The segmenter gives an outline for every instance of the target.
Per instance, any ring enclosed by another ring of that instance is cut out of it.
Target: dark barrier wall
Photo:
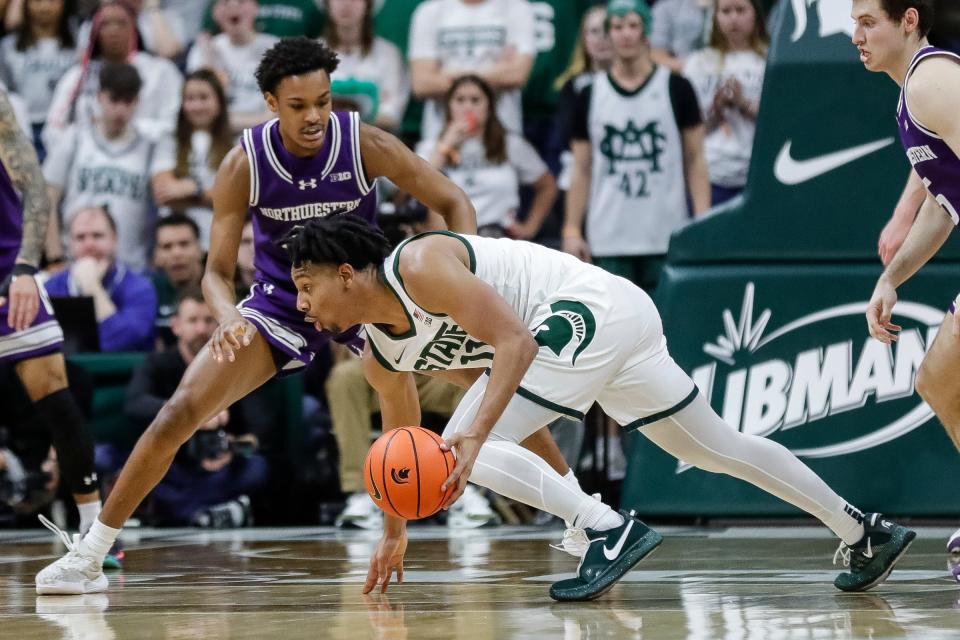
[[[960,459],[932,412],[913,391],[917,368],[960,284],[957,244],[952,238],[936,260],[902,289],[894,321],[904,326],[903,338],[891,349],[869,338],[863,313],[881,267],[876,256],[877,239],[905,182],[909,167],[896,137],[895,114],[898,89],[888,77],[865,72],[851,43],[850,0],[784,0],[777,20],[747,193],[742,199],[675,235],[657,297],[673,357],[691,374],[714,408],[740,431],[768,437],[786,445],[847,498],[867,509],[880,508],[896,514],[960,514],[953,481],[960,479]],[[795,509],[739,481],[684,467],[642,438],[635,438],[624,490],[624,504],[650,514],[798,514]]]

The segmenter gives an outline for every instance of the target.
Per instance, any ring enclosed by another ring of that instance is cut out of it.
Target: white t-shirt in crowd
[[[742,85],[745,99],[758,104],[761,96],[766,61],[764,57],[752,51],[738,52],[723,54],[715,49],[707,48],[691,54],[685,63],[683,72],[695,89],[705,120],[717,90],[728,78],[734,78]],[[745,117],[736,109],[730,108],[725,110],[723,124],[708,132],[705,141],[705,152],[711,183],[728,188],[740,188],[746,184],[756,126],[755,121]]]
[[[444,72],[470,71],[492,66],[505,48],[513,46],[520,55],[535,55],[534,17],[530,4],[525,0],[487,0],[480,4],[466,4],[459,0],[428,0],[417,7],[412,17],[408,56],[410,60],[430,59],[439,60]],[[501,121],[509,130],[519,133],[522,129],[521,91],[517,89],[500,93],[497,102],[497,112]],[[425,103],[421,134],[425,140],[438,137],[443,124],[443,105],[438,101],[430,100]]]
[[[223,70],[228,77],[228,84],[225,88],[231,113],[258,113],[266,110],[265,102],[254,75],[264,53],[280,39],[269,34],[259,33],[249,43],[238,46],[232,43],[227,35],[222,33],[210,38],[208,46],[199,40],[192,48],[187,58],[186,66],[188,73],[204,67],[210,67]]]
[[[547,172],[548,168],[532,145],[519,135],[508,132],[506,142],[507,160],[499,164],[492,164],[487,160],[482,138],[469,138],[459,147],[460,163],[455,166],[448,165],[442,171],[466,193],[476,209],[478,227],[488,225],[508,226],[515,221],[519,203],[519,189],[521,185],[531,185]],[[436,145],[436,140],[422,141],[417,148],[417,154],[429,160]]]
[[[130,63],[138,70],[142,83],[135,119],[136,127],[145,134],[157,139],[174,130],[182,99],[183,78],[176,66],[168,60],[139,50],[132,56]],[[84,82],[76,98],[76,103],[71,110],[71,100],[83,70],[79,63],[67,71],[57,84],[43,131],[43,143],[49,149],[58,143],[59,138],[71,123],[91,124],[98,110],[96,96],[99,86],[99,74],[103,60],[97,59],[90,62]]]
[[[50,184],[63,189],[62,211],[64,223],[62,228],[66,233],[72,215],[82,207],[106,204],[117,225],[118,243],[118,259],[136,270],[144,270],[148,265],[147,249],[152,244],[153,222],[151,218],[151,178],[160,172],[172,169],[156,152],[156,139],[132,126],[124,136],[113,140],[106,139],[95,126],[71,124],[49,150],[43,166],[44,179]]]
[[[399,49],[388,41],[380,37],[375,37],[370,52],[367,56],[362,56],[359,49],[349,51],[342,49],[337,51],[340,62],[332,77],[333,81],[353,79],[373,82],[378,88],[378,114],[384,115],[399,124],[406,108],[410,93],[410,80]]]
[[[27,106],[30,122],[34,124],[42,124],[46,117],[57,82],[77,60],[76,49],[61,49],[59,40],[55,38],[42,38],[22,52],[16,49],[17,34],[11,34],[0,40],[0,55],[9,89],[22,97]]]
[[[212,143],[212,138],[208,131],[194,131],[191,136],[190,151],[188,155],[189,177],[193,179],[206,191],[212,188],[215,180],[216,168],[210,167],[209,156]],[[212,225],[213,211],[208,207],[189,207],[183,212],[197,223],[200,230],[200,241],[205,252],[209,246],[210,230]],[[177,144],[175,136],[168,136],[158,144],[157,152],[157,166],[175,169],[177,156]],[[168,215],[172,212],[168,207],[161,207],[158,212],[161,217]]]

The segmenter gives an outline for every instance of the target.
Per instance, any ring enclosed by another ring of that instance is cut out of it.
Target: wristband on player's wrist
[[[38,268],[32,265],[25,263],[16,263],[11,271],[11,275],[15,277],[22,275],[28,275],[33,276],[38,272]]]

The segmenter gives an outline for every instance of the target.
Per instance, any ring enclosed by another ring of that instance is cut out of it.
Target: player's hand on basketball
[[[887,223],[881,233],[878,243],[878,254],[884,266],[888,265],[895,255],[903,243],[912,226],[912,219],[894,215]]]
[[[22,331],[29,327],[35,319],[39,310],[39,295],[38,286],[33,276],[23,274],[12,278],[6,291],[0,293],[0,306],[5,302],[9,302],[8,317],[8,326],[16,331]]]
[[[890,344],[898,339],[896,333],[900,331],[901,327],[892,323],[892,312],[897,300],[896,289],[882,278],[877,284],[868,306],[866,314],[870,335],[876,339],[886,344]]]
[[[449,437],[444,439],[441,449],[454,452],[457,462],[453,470],[440,488],[444,494],[452,485],[454,490],[442,506],[445,510],[452,506],[462,494],[468,481],[478,454],[485,438],[469,430],[458,432]]]
[[[256,332],[255,326],[238,313],[221,323],[214,332],[210,341],[211,352],[216,362],[234,361],[236,357],[236,351],[250,344]]]
[[[380,593],[386,592],[393,572],[396,571],[398,584],[403,583],[403,561],[407,545],[407,536],[404,528],[398,532],[391,532],[386,529],[370,562],[370,566],[363,590],[364,595],[371,592],[375,586],[380,585]]]

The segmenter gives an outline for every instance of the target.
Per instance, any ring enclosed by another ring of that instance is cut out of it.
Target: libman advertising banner
[[[866,306],[879,270],[875,267],[831,265],[760,265],[748,267],[669,267],[657,295],[672,356],[692,376],[703,395],[733,429],[780,442],[823,477],[840,494],[864,508],[899,513],[936,515],[960,513],[960,498],[955,490],[960,476],[960,458],[931,410],[914,391],[918,368],[939,329],[947,306],[960,288],[960,269],[955,265],[931,265],[901,291],[893,322],[904,327],[892,348],[869,337],[865,320]],[[667,455],[643,437],[633,437],[623,503],[644,513],[738,515],[797,513],[794,508],[741,481],[696,469]]]

